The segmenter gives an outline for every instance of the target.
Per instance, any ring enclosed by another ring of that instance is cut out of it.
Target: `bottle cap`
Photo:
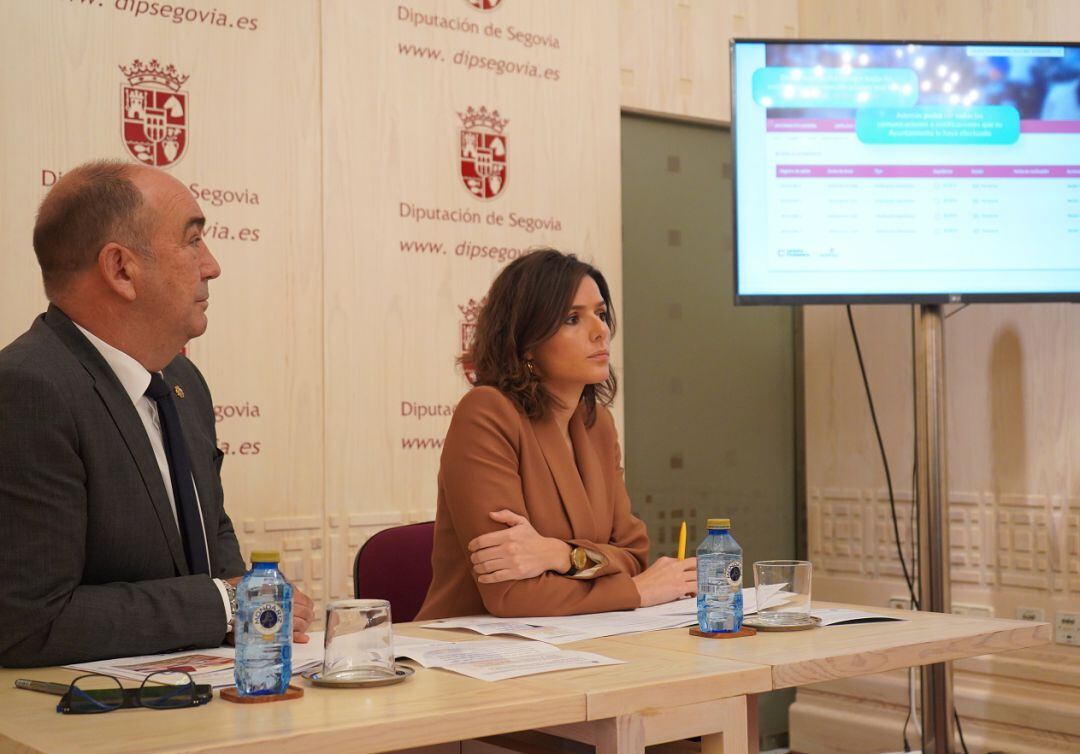
[[[251,553],[251,563],[277,563],[280,559],[279,552],[275,550],[253,550]]]
[[[726,518],[711,518],[707,520],[707,529],[731,529],[730,519]]]

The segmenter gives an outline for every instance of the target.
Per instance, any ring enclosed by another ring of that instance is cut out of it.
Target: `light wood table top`
[[[1014,650],[1049,643],[1051,626],[1045,623],[863,607],[832,603],[814,602],[815,607],[848,608],[902,617],[907,620],[840,626],[821,627],[797,632],[758,632],[757,636],[734,639],[707,639],[690,636],[685,629],[612,637],[612,641],[647,647],[685,652],[699,657],[722,658],[771,667],[773,688],[779,689],[992,653]]]
[[[296,678],[294,684],[304,686],[305,696],[298,700],[265,704],[235,704],[216,698],[206,707],[166,711],[122,710],[96,715],[60,715],[54,710],[60,697],[13,688],[15,678],[70,682],[78,673],[60,668],[0,670],[0,751],[91,752],[165,752],[182,751],[279,752],[309,750],[371,752],[419,746],[582,721],[586,719],[586,698],[582,692],[558,687],[483,682],[445,671],[421,670],[401,684],[371,689],[331,689],[316,687]]]
[[[676,651],[614,641],[614,637],[565,645],[565,649],[593,652],[617,659],[626,660],[628,664],[577,670],[520,679],[536,686],[572,688],[585,694],[587,702],[587,720],[596,720],[666,706],[687,705],[699,702],[767,691],[771,688],[770,670],[767,666],[722,658],[704,657]]]
[[[519,686],[552,692],[568,691],[584,695],[587,703],[587,721],[627,714],[666,704],[685,704],[771,690],[770,668],[761,665],[718,657],[702,657],[654,646],[639,646],[609,637],[559,646],[563,649],[590,652],[625,661],[625,664],[568,670],[501,681],[496,684],[499,688]],[[469,631],[424,629],[419,625],[403,624],[394,629],[408,635],[446,641],[464,641],[489,638],[507,639],[512,637],[485,637]]]

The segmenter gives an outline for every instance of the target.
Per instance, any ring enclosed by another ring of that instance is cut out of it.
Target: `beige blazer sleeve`
[[[641,600],[631,578],[645,567],[649,541],[643,523],[632,515],[622,476],[618,444],[610,414],[603,410],[592,428],[586,428],[577,414],[570,427],[575,450],[573,457],[553,423],[529,421],[507,397],[490,387],[474,388],[458,405],[444,444],[439,477],[439,496],[433,557],[433,581],[418,620],[486,612],[497,616],[564,615],[636,608]],[[489,512],[505,508],[527,517],[538,533],[598,550],[607,558],[607,565],[591,579],[573,579],[549,572],[532,579],[479,585],[471,568],[466,545],[477,536],[504,528],[489,518]]]

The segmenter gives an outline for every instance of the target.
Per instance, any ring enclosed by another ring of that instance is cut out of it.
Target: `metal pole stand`
[[[919,555],[919,597],[921,610],[946,613],[951,609],[949,531],[946,467],[945,390],[944,368],[943,311],[941,305],[923,305],[915,308],[913,325],[915,338],[915,405]],[[923,666],[921,670],[922,754],[952,754],[954,738],[952,673],[951,662]]]

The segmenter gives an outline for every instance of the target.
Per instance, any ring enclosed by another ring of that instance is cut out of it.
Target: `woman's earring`
[[[531,375],[535,375],[535,365],[532,359],[526,359],[525,365]]]

